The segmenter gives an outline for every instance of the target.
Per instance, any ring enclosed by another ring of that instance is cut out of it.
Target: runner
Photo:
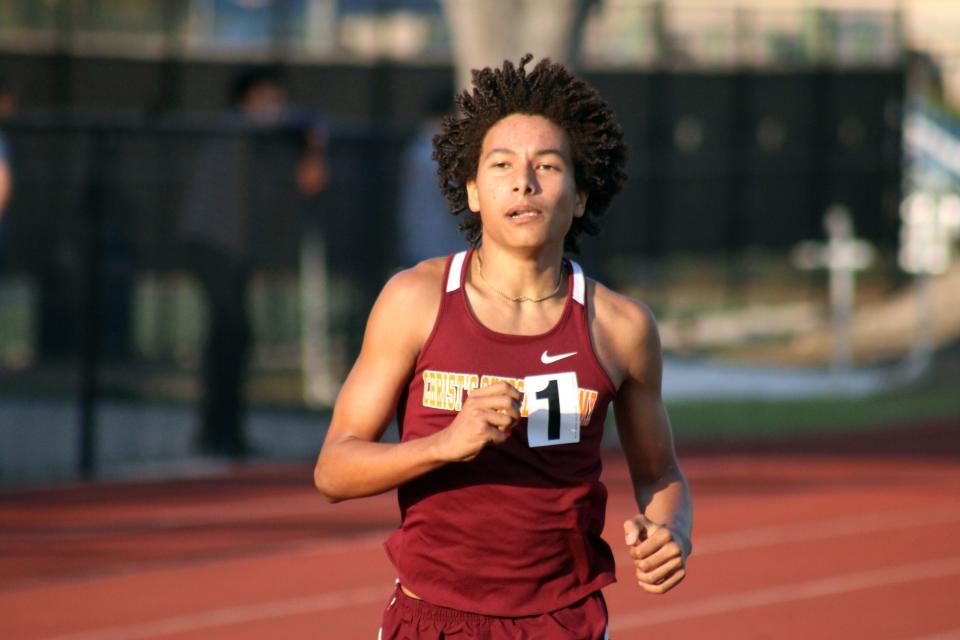
[[[473,72],[474,89],[457,97],[458,114],[446,118],[434,144],[442,189],[454,214],[461,214],[470,249],[445,258],[430,259],[394,276],[385,286],[371,312],[361,352],[342,389],[315,471],[316,488],[331,502],[397,490],[403,522],[385,544],[399,581],[383,617],[382,638],[461,637],[470,638],[604,638],[608,619],[600,589],[614,581],[614,555],[602,538],[607,494],[601,480],[600,444],[608,405],[613,404],[620,440],[633,478],[639,511],[624,523],[626,551],[633,559],[639,586],[652,593],[666,593],[684,579],[692,519],[689,491],[675,456],[670,426],[661,398],[661,349],[654,319],[648,308],[591,280],[563,252],[577,252],[580,233],[597,233],[597,222],[624,181],[625,150],[619,125],[596,91],[561,66],[544,60],[528,73],[529,54],[519,64]],[[402,434],[400,443],[378,442],[395,414]]]

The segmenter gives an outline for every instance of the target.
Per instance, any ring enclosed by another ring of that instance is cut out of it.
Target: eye
[[[496,161],[491,165],[495,168],[501,169],[509,167],[509,163],[505,161]]]

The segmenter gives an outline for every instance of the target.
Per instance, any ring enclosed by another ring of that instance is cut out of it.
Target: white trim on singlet
[[[459,289],[462,277],[462,272],[467,252],[468,251],[464,250],[454,255],[450,267],[446,284],[446,292],[452,292]],[[572,296],[575,301],[581,305],[585,305],[585,277],[582,269],[577,262],[570,260],[572,270],[573,284],[573,291]]]
[[[454,255],[454,256],[451,262],[446,285],[446,292],[451,292],[455,291],[460,287],[461,275],[462,270],[467,251],[465,250]]]
[[[581,305],[585,305],[585,277],[582,269],[578,263],[572,260],[569,260],[572,268],[573,284],[573,299]]]

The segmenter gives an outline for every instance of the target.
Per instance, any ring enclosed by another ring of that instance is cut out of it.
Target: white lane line
[[[719,553],[752,547],[835,537],[879,530],[893,530],[960,520],[960,510],[955,506],[941,506],[934,508],[903,512],[875,513],[814,523],[795,524],[751,529],[696,539],[696,555]],[[235,617],[238,622],[267,618],[281,617],[312,611],[331,610],[374,601],[384,595],[383,588],[371,586],[363,589],[330,593],[315,597],[269,603],[248,607],[221,609],[193,615],[170,618],[145,625],[57,637],[50,640],[110,640],[148,638],[169,633],[166,624],[190,624],[189,629],[232,624]],[[351,541],[315,543],[317,547],[347,550],[361,545]],[[372,536],[361,541],[364,546],[380,542]],[[310,553],[314,545],[305,545],[299,552]],[[661,615],[662,609],[652,614],[642,614],[646,621],[652,615]],[[628,561],[617,564],[627,565],[632,564]],[[357,593],[364,594],[357,600]]]
[[[616,618],[610,625],[610,631],[617,631],[798,600],[816,598],[853,591],[960,574],[960,555],[941,560],[858,573],[705,599]],[[196,614],[171,617],[144,624],[108,628],[95,631],[56,636],[47,640],[139,640],[242,623],[322,611],[385,600],[391,587],[385,583],[342,592],[264,603],[259,605],[218,609]],[[933,638],[946,640],[951,635],[940,635]]]
[[[907,511],[870,513],[828,520],[748,529],[694,538],[694,557],[763,546],[827,539],[885,530],[891,531],[960,521],[960,504],[951,504]],[[353,537],[304,542],[300,541],[278,548],[255,553],[191,560],[183,562],[159,565],[149,562],[125,564],[122,569],[87,572],[65,578],[28,580],[17,585],[16,590],[39,588],[51,585],[126,576],[139,571],[163,571],[214,565],[225,565],[264,558],[319,553],[337,553],[379,547],[392,532],[393,528],[374,531]],[[628,567],[633,565],[628,556],[616,552],[617,566]]]
[[[828,520],[748,529],[694,538],[694,557],[764,546],[833,538],[887,530],[891,531],[960,521],[960,503],[908,511],[871,513]],[[392,528],[374,531],[353,537],[304,542],[299,541],[277,548],[251,554],[232,554],[159,565],[151,562],[130,563],[117,570],[92,571],[64,578],[30,580],[18,584],[17,590],[127,575],[137,572],[189,569],[200,566],[223,565],[265,558],[320,553],[337,553],[380,547],[393,530]],[[633,565],[628,556],[617,553],[617,565],[624,568]]]
[[[254,605],[216,609],[200,613],[164,618],[143,624],[112,627],[93,631],[53,636],[47,640],[138,640],[274,618],[279,618],[340,608],[379,601],[386,603],[394,586],[391,581],[379,584],[335,593],[270,602]]]
[[[875,531],[904,529],[960,521],[960,503],[917,510],[873,513],[822,521],[809,521],[773,527],[765,527],[732,532],[720,535],[709,536],[699,543],[697,553],[719,553],[752,547],[846,536]]]
[[[105,568],[93,568],[65,576],[26,578],[12,586],[0,585],[0,594],[76,585],[115,579],[126,579],[135,574],[141,578],[147,575],[167,572],[190,571],[207,567],[223,568],[232,565],[244,564],[273,559],[292,559],[299,556],[303,557],[360,551],[379,548],[395,529],[386,529],[348,539],[337,538],[312,542],[296,542],[269,549],[259,549],[253,552],[231,551],[224,553],[215,553],[198,558],[186,558],[161,562],[157,561],[125,562],[120,566]]]
[[[872,513],[820,521],[811,520],[799,523],[741,530],[701,537],[694,536],[694,557],[758,547],[847,536],[879,531],[892,531],[960,521],[960,504],[951,504],[916,510]],[[621,557],[618,566],[632,566],[631,560]]]
[[[912,639],[914,640],[960,640],[960,628],[956,628],[954,629],[941,632],[936,632],[930,635],[919,636]]]
[[[266,497],[240,501],[213,503],[180,507],[159,507],[141,512],[130,517],[119,517],[108,515],[96,521],[71,522],[44,526],[28,527],[14,533],[4,532],[0,536],[4,544],[23,543],[35,543],[38,538],[57,540],[83,540],[115,537],[133,534],[144,534],[173,529],[190,528],[285,518],[315,518],[321,515],[316,506],[321,497],[310,501],[301,497],[285,498],[274,498]],[[390,506],[395,508],[395,503],[391,501]],[[396,518],[399,523],[399,513]]]
[[[911,564],[865,572],[842,575],[829,578],[702,599],[679,605],[661,607],[645,612],[618,617],[611,621],[610,630],[617,631],[718,614],[806,599],[811,599],[854,591],[955,575],[960,575],[960,555],[931,562]]]
[[[932,508],[872,513],[821,521],[811,520],[772,527],[761,527],[708,536],[698,543],[695,553],[719,553],[788,542],[801,542],[853,535],[873,531],[897,530],[960,521],[960,502],[947,505],[939,505]]]

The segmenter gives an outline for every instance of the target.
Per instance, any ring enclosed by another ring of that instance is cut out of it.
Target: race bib
[[[524,388],[528,413],[527,433],[529,447],[537,447],[576,443],[580,441],[579,389],[575,371],[552,374],[529,376],[524,379]]]

